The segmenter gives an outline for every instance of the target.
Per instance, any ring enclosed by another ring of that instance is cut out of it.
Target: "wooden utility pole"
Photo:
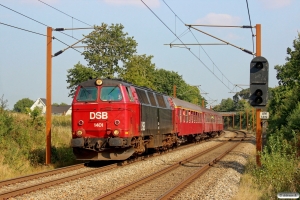
[[[234,130],[234,113],[233,115],[233,120],[232,125]]]
[[[261,109],[256,109],[256,160],[257,166],[261,167],[261,161],[260,154],[262,150],[262,135],[261,122],[260,115]],[[261,24],[256,24],[256,56],[261,56]]]
[[[247,132],[249,127],[248,126],[248,110],[246,110],[246,124],[247,130]]]
[[[242,122],[241,111],[240,114],[240,131],[242,128]]]
[[[46,161],[46,165],[50,164],[51,162],[51,129],[52,121],[51,117],[52,111],[51,105],[52,99],[52,52],[52,29],[51,27],[47,27],[47,41],[46,46],[47,44],[46,55]]]
[[[173,97],[176,98],[176,85],[173,85]]]
[[[254,115],[255,109],[253,107],[252,109],[252,131],[254,131],[254,126],[255,128],[254,123],[255,118]]]

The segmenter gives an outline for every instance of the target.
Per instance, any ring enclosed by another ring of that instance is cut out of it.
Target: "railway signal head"
[[[269,69],[268,60],[263,57],[259,56],[252,59],[252,60],[250,64],[250,105],[251,105],[255,107],[262,107],[266,106],[268,98],[268,79]]]

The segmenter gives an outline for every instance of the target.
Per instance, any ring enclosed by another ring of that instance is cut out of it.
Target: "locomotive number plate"
[[[94,127],[100,127],[98,128],[103,127],[104,127],[103,123],[94,123]]]

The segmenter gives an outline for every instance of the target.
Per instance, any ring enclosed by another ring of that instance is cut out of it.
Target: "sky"
[[[256,38],[251,36],[256,34],[256,29],[237,28],[192,26],[198,31],[185,25],[210,25],[237,26],[250,25],[250,20],[253,27],[257,24],[261,24],[262,43],[261,47],[262,55],[269,61],[269,87],[279,86],[274,66],[286,64],[287,50],[288,46],[293,49],[293,42],[298,36],[300,29],[300,1],[294,0],[248,0],[249,14],[248,13],[246,0],[116,0],[0,0],[0,97],[8,101],[8,108],[12,109],[16,102],[24,98],[28,98],[34,101],[40,98],[46,98],[46,32],[47,26],[54,28],[86,28],[105,23],[109,25],[114,24],[122,24],[126,33],[138,42],[137,55],[153,56],[152,61],[158,69],[163,69],[176,72],[190,85],[199,86],[200,91],[212,106],[219,104],[222,99],[232,98],[233,94],[249,87],[250,65],[253,56],[239,49],[246,49],[255,53],[256,49]],[[87,66],[87,62],[81,54],[84,50],[82,47],[75,50],[68,49],[58,56],[52,58],[52,103],[72,103],[72,98],[68,97],[67,70],[73,68],[75,64],[80,63]],[[64,49],[81,39],[93,29],[65,30],[63,34],[53,30],[53,36],[57,39],[53,40],[52,54]],[[221,41],[202,33],[207,33],[233,45],[226,45]],[[202,44],[198,45],[181,45],[183,44]]]

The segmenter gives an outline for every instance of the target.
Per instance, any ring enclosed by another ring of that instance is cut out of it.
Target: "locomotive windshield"
[[[103,101],[120,101],[122,99],[122,95],[119,87],[117,86],[105,86],[107,87],[102,87],[101,90],[100,95],[100,99]]]
[[[79,93],[77,97],[77,101],[95,101],[97,98],[97,88],[95,87],[81,87]]]

